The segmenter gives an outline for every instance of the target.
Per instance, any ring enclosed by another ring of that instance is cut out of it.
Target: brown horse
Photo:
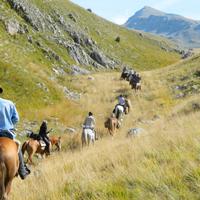
[[[28,154],[28,157],[27,162],[31,163],[32,165],[33,163],[32,159],[34,154],[37,153],[41,155],[43,157],[45,155],[47,155],[48,157],[49,154],[46,150],[44,146],[42,145],[41,141],[36,140],[32,139],[29,139],[27,142],[26,140],[22,146],[22,152],[23,156],[26,150]],[[50,140],[50,150],[52,146],[55,145],[57,150],[60,151],[61,149],[61,137],[51,137]]]
[[[22,152],[23,156],[26,150],[28,154],[27,162],[30,162],[28,163],[33,164],[33,160],[32,159],[34,154],[37,153],[41,155],[43,157],[44,155],[48,155],[48,153],[45,148],[46,147],[42,145],[41,142],[41,141],[36,140],[32,139],[28,139],[30,140],[24,142],[22,146]]]
[[[127,114],[131,111],[132,107],[131,102],[129,99],[125,99],[125,114]]]
[[[19,145],[14,141],[8,138],[6,138],[2,137],[1,139],[0,137],[0,200],[5,200],[7,199],[11,189],[11,185],[14,178],[18,173],[19,163],[18,155],[18,151]]]
[[[54,150],[60,151],[61,149],[61,137],[52,136],[51,138],[50,136],[50,140],[52,147],[54,146],[57,148]]]
[[[116,117],[112,115],[112,116],[107,119],[104,124],[105,128],[108,128],[108,130],[111,136],[113,136],[115,133],[117,128],[119,128],[119,126],[118,121]]]

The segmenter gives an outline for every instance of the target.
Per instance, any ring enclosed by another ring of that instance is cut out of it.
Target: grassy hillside
[[[15,179],[11,199],[48,199],[52,200],[56,199],[99,200],[110,199],[117,200],[170,199],[199,199],[200,194],[199,191],[200,177],[199,168],[199,153],[200,125],[199,121],[200,113],[198,109],[187,112],[182,112],[183,109],[188,109],[188,104],[195,100],[199,105],[199,93],[191,93],[187,90],[187,95],[181,98],[177,97],[174,91],[174,86],[180,83],[181,77],[188,76],[187,82],[194,80],[199,82],[199,78],[191,75],[196,74],[200,57],[197,57],[191,60],[160,70],[148,71],[142,72],[143,86],[143,90],[137,94],[130,90],[130,87],[127,82],[119,80],[120,73],[106,73],[94,75],[95,80],[88,80],[88,76],[83,76],[72,80],[72,83],[84,93],[80,102],[84,110],[92,110],[97,118],[97,125],[99,132],[103,133],[105,137],[96,142],[95,146],[76,151],[72,153],[66,149],[60,154],[56,154],[45,160],[39,162],[39,165],[33,168],[33,173],[30,178],[21,183],[20,180]],[[122,92],[127,94],[132,103],[133,107],[132,112],[125,117],[122,128],[118,132],[112,140],[103,127],[103,123],[106,117],[109,116],[116,102],[116,97]],[[137,137],[131,138],[126,137],[127,131],[133,127],[139,127],[144,129],[143,133]],[[79,129],[78,135],[70,136],[71,140],[78,146],[80,145],[80,134],[81,130]],[[78,127],[81,124],[83,115],[75,121]],[[64,147],[69,140],[68,136],[63,136]]]
[[[45,117],[37,111],[47,106],[48,108],[66,101],[65,95],[62,88],[65,86],[69,89],[74,89],[70,81],[71,66],[76,65],[80,67],[95,71],[104,70],[109,70],[126,65],[141,70],[162,67],[175,62],[179,59],[179,55],[175,51],[166,41],[157,41],[145,35],[143,36],[138,33],[124,29],[124,28],[111,23],[81,8],[66,0],[51,1],[33,0],[29,1],[10,0],[0,2],[1,11],[0,22],[0,64],[1,84],[5,89],[5,95],[15,101],[20,112],[23,117],[32,119],[36,117],[40,119]],[[92,51],[97,51],[102,59],[107,63],[104,67],[90,58]],[[8,33],[8,26],[18,31],[12,35]],[[117,35],[122,39],[119,43],[115,41]],[[69,101],[68,106],[74,107]],[[37,112],[36,116],[33,112]],[[80,60],[75,60],[80,57]],[[163,47],[166,47],[164,51]]]

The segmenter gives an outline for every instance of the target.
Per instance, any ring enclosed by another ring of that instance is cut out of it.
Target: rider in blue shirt
[[[14,103],[8,100],[1,98],[0,99],[0,137],[7,137],[11,139],[15,139],[16,135],[14,132],[14,126],[19,120],[19,116],[15,106]],[[21,150],[20,148],[19,155],[19,171],[18,169],[19,174],[22,179],[25,179],[28,174],[30,174],[30,171],[26,166],[24,162]],[[0,90],[0,94],[3,93],[3,89],[1,87]]]

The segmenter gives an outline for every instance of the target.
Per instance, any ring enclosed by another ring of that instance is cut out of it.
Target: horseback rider
[[[122,94],[118,97],[118,104],[124,107],[125,103],[125,99]]]
[[[49,133],[53,130],[51,129],[48,131],[47,130],[47,124],[48,124],[46,120],[44,120],[41,125],[40,127],[39,134],[40,138],[45,142],[46,146],[46,150],[49,155],[50,155],[50,140],[48,136],[48,133]]]
[[[85,120],[83,124],[83,128],[86,129],[90,129],[94,131],[96,122],[95,123],[95,119],[92,112],[89,112],[88,115]]]
[[[0,98],[0,137],[5,137],[15,140],[16,136],[15,132],[14,131],[14,126],[19,120],[19,116],[16,108],[13,102],[6,99]],[[30,173],[30,171],[27,167],[24,162],[22,152],[20,147],[19,153],[18,151],[19,163],[19,167],[18,172],[21,178],[21,179],[25,179]],[[3,90],[0,86],[0,94],[4,93],[3,92]]]

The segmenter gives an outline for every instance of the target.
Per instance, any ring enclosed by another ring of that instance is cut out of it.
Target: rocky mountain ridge
[[[198,21],[186,18],[179,15],[165,13],[150,7],[146,6],[145,7],[137,12],[131,17],[128,20],[125,24],[125,26],[131,29],[141,30],[142,31],[157,34],[179,42],[180,45],[191,48],[194,47],[200,47],[200,21]]]

